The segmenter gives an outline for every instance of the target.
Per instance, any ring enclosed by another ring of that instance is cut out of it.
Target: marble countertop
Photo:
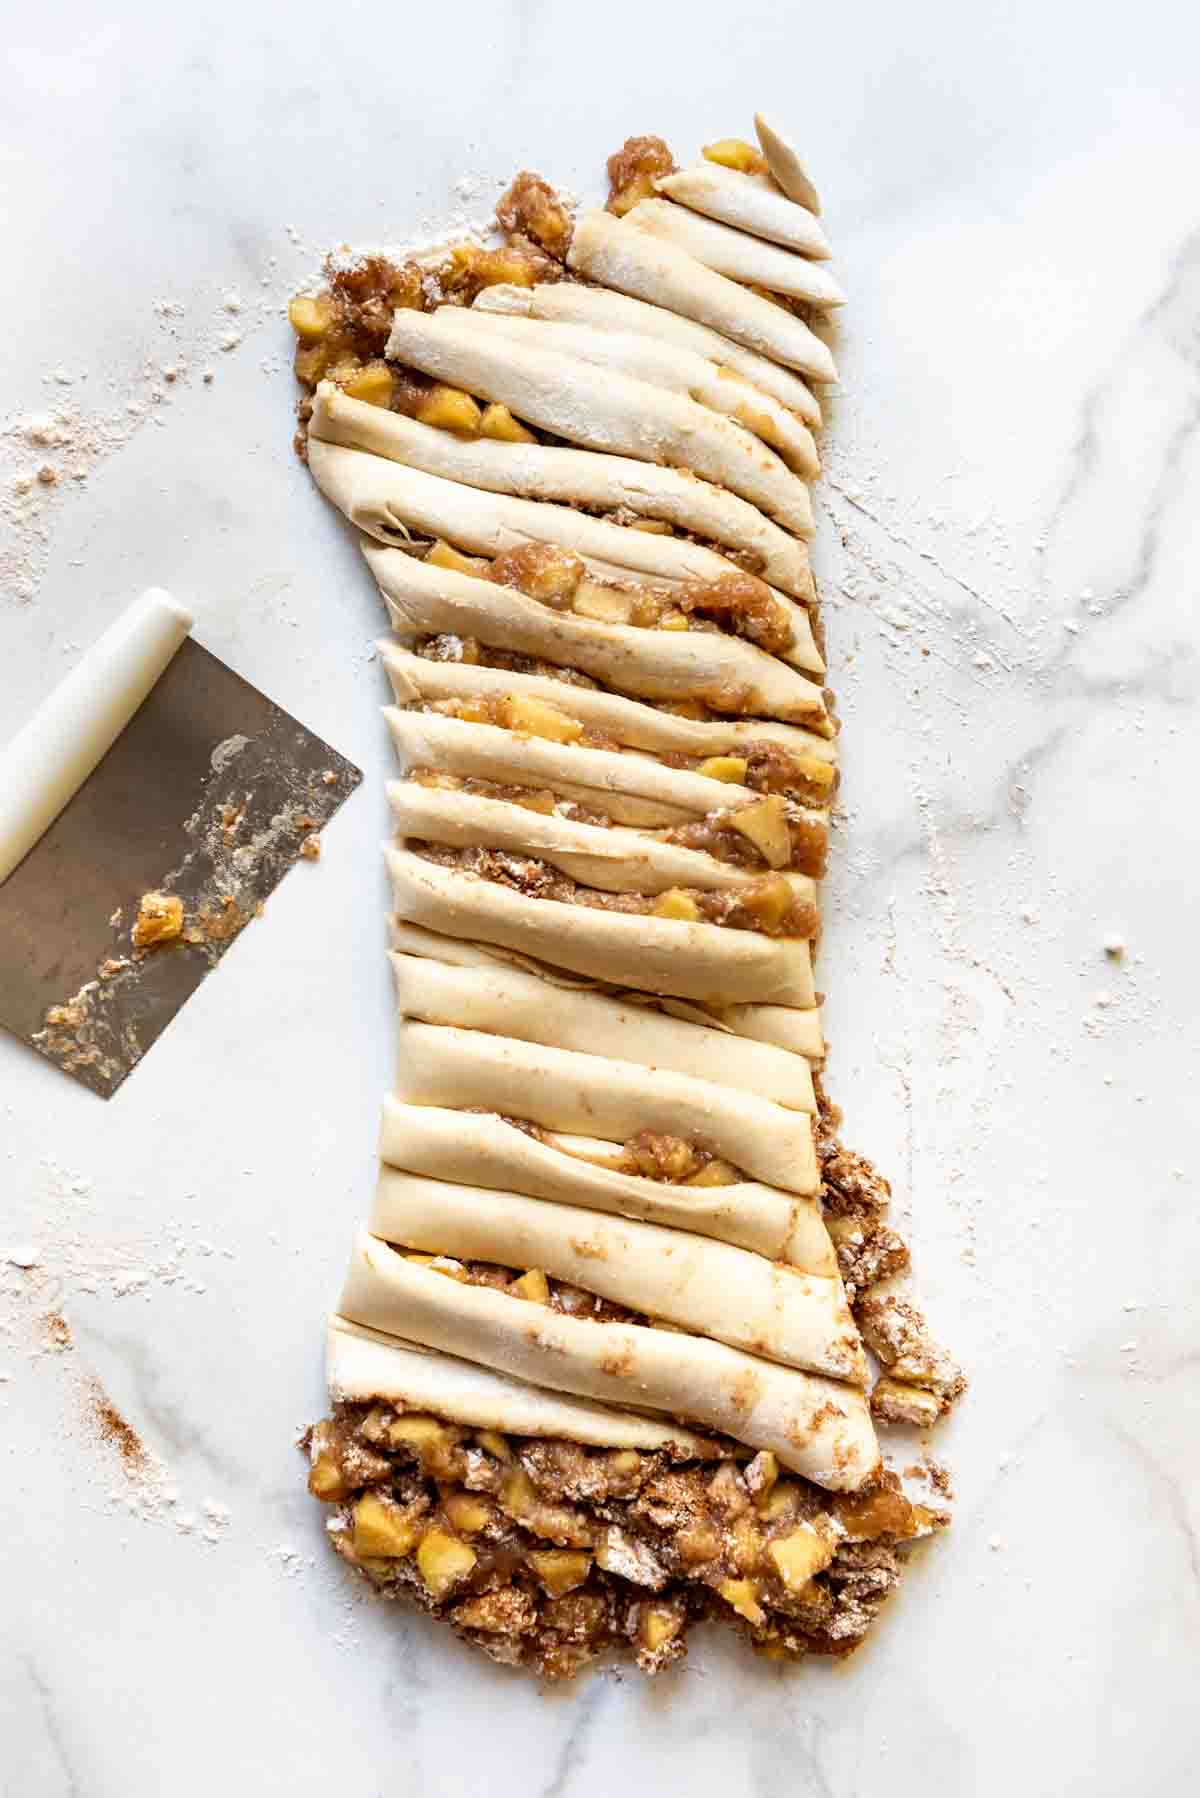
[[[138,589],[162,583],[196,606],[201,640],[364,766],[367,782],[326,833],[323,861],[296,869],[114,1101],[106,1106],[9,1041],[0,1042],[0,1252],[31,1244],[35,1267],[0,1266],[0,1794],[7,1798],[204,1798],[214,1792],[587,1798],[616,1789],[717,1798],[1182,1794],[1200,1752],[1196,1295],[1200,966],[1194,950],[1200,538],[1200,23],[1181,4],[884,4],[829,9],[611,4],[599,15],[523,0],[432,9],[416,24],[401,6],[46,4],[8,10],[0,142],[7,210],[0,480],[2,735]],[[606,1674],[548,1694],[471,1654],[420,1618],[360,1600],[324,1547],[293,1440],[321,1408],[320,1324],[370,1188],[374,1125],[390,1056],[379,843],[385,831],[377,603],[350,543],[291,455],[286,294],[331,242],[403,241],[448,214],[483,216],[501,179],[526,160],[581,193],[599,190],[603,158],[629,131],[661,130],[680,153],[748,126],[755,105],[791,119],[823,194],[848,305],[816,550],[842,712],[846,802],[828,894],[830,1081],[849,1139],[891,1173],[931,1319],[972,1373],[972,1393],[936,1449],[956,1470],[956,1528],[925,1553],[868,1646],[846,1666],[777,1670],[713,1638],[655,1686]],[[68,439],[46,454],[75,471],[30,501],[13,484],[38,464],[28,420],[49,415]],[[103,1393],[139,1433],[145,1459],[104,1435]]]

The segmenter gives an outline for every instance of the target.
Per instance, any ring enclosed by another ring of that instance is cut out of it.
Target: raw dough
[[[704,266],[684,250],[652,238],[604,211],[584,211],[577,222],[567,263],[575,272],[599,283],[673,310],[715,329],[752,350],[822,382],[836,380],[836,364],[827,346],[793,313]]]
[[[387,348],[388,357],[508,407],[517,417],[589,449],[607,451],[690,471],[729,489],[803,536],[813,528],[807,489],[768,448],[737,423],[686,397],[612,369],[603,372],[555,351],[522,347],[491,329],[488,315],[445,305],[431,316],[407,309],[396,312]],[[786,316],[770,302],[747,295],[756,304]],[[637,244],[647,240],[631,228],[625,234]],[[789,323],[812,335],[789,313]]]
[[[100,637],[0,754],[0,882],[6,880],[87,780],[153,688],[192,627],[193,615],[161,589],[151,589],[135,602]]]
[[[704,1338],[639,1326],[575,1318],[482,1287],[462,1283],[412,1263],[364,1230],[358,1237],[338,1311],[356,1323],[408,1338],[519,1378],[602,1402],[639,1405],[730,1434],[751,1448],[772,1450],[782,1465],[830,1489],[855,1491],[870,1481],[879,1464],[879,1451],[865,1397],[848,1384],[782,1366]]]

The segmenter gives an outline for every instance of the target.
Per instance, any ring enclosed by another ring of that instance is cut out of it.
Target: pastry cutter
[[[0,755],[0,1024],[99,1095],[110,1098],[299,858],[319,856],[319,832],[363,778],[359,770],[190,637],[191,615],[165,593],[154,589],[135,602],[98,641]]]

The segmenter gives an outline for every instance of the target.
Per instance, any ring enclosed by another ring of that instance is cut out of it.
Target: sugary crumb
[[[183,933],[183,901],[177,896],[154,891],[144,894],[141,899],[138,913],[132,928],[132,940],[136,948],[144,949],[177,939]]]
[[[32,1244],[26,1243],[18,1245],[7,1251],[6,1260],[13,1266],[27,1270],[37,1267],[40,1258],[37,1250]]]
[[[1104,952],[1109,959],[1119,962],[1125,955],[1127,946],[1124,939],[1118,934],[1112,932],[1104,940]]]

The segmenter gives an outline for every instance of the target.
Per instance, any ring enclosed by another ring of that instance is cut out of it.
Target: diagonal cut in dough
[[[769,449],[738,424],[689,398],[611,369],[602,373],[572,357],[520,345],[488,328],[489,315],[447,306],[430,316],[412,311],[396,312],[387,349],[388,357],[484,398],[507,406],[516,416],[579,445],[691,471],[734,492],[802,536],[812,529],[812,512],[807,489]],[[780,309],[749,294],[745,296],[773,311]],[[628,231],[634,242],[646,241],[639,232]]]
[[[464,438],[351,397],[326,380],[316,389],[309,439],[360,449],[451,480],[465,487],[545,501],[559,501],[603,514],[624,511],[641,519],[658,520],[729,551],[748,556],[767,581],[804,600],[814,593],[806,546],[735,494],[683,471],[629,458],[568,447]]]
[[[733,226],[697,214],[667,199],[644,199],[626,215],[626,222],[656,238],[682,249],[710,269],[736,282],[781,294],[823,311],[845,304],[845,295],[838,282],[821,266],[778,245],[771,244]]]
[[[826,344],[794,314],[707,267],[678,246],[652,238],[605,212],[587,211],[578,219],[567,262],[577,274],[698,321],[750,349],[821,383],[837,379],[835,362]]]
[[[879,1451],[865,1398],[850,1384],[778,1365],[706,1338],[640,1326],[579,1319],[420,1267],[364,1231],[357,1240],[337,1310],[351,1321],[474,1361],[508,1375],[604,1403],[621,1405],[635,1391],[641,1405],[732,1435],[750,1447],[772,1451],[782,1465],[834,1491],[856,1491],[878,1470]]]
[[[829,243],[816,216],[807,206],[788,198],[772,180],[749,175],[706,161],[656,180],[656,191],[692,210],[771,243],[776,243],[815,260],[829,257]]]

